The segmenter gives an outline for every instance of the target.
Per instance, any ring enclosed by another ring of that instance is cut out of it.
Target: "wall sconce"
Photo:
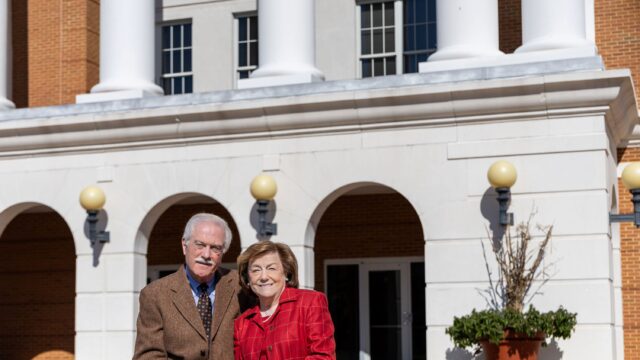
[[[277,224],[273,223],[267,222],[266,217],[268,210],[268,205],[275,195],[277,191],[277,185],[273,177],[266,174],[260,174],[253,179],[250,186],[251,195],[256,199],[257,205],[258,219],[259,223],[258,234],[262,237],[266,236],[277,235]]]
[[[96,186],[87,186],[80,194],[80,204],[87,212],[87,221],[89,225],[89,237],[93,247],[96,241],[102,243],[109,242],[110,239],[109,232],[101,231],[97,231],[98,214],[107,200],[102,189]]]
[[[499,223],[503,226],[514,224],[513,214],[507,212],[507,211],[511,197],[510,189],[517,179],[517,173],[515,167],[509,162],[504,160],[500,160],[493,163],[489,168],[487,175],[489,182],[494,188],[498,195],[497,200],[499,204]]]
[[[636,227],[640,227],[640,162],[635,162],[626,166],[622,173],[621,178],[624,185],[631,192],[632,196],[631,200],[634,206],[634,212],[631,214],[610,214],[610,223],[619,222],[634,222]]]

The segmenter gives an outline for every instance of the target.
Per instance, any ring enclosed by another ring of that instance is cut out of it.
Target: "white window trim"
[[[175,19],[156,23],[156,71],[157,85],[163,88],[163,80],[167,78],[183,76],[192,76],[192,93],[195,93],[196,85],[195,87],[196,78],[194,70],[194,49],[196,48],[194,40],[194,28],[192,18],[187,18],[185,19]],[[191,72],[171,73],[168,77],[163,74],[162,64],[163,52],[164,52],[162,44],[162,28],[166,26],[180,25],[184,25],[189,23],[191,26]],[[166,95],[174,95],[172,94],[163,94]]]
[[[394,52],[374,55],[362,55],[361,52],[361,5],[366,4],[389,2],[391,0],[363,0],[361,1],[357,1],[356,16],[356,47],[357,53],[356,60],[357,78],[362,80],[362,59],[387,57],[394,54],[396,58],[396,75],[404,73],[403,64],[403,22],[403,0],[392,0],[394,3],[394,30],[395,48]]]
[[[241,12],[233,14],[233,51],[232,59],[233,63],[232,82],[234,84],[234,88],[238,88],[238,72],[244,70],[253,70],[257,69],[259,65],[259,61],[255,68],[251,66],[244,67],[240,68],[238,65],[239,61],[238,55],[239,49],[238,45],[239,41],[239,18],[243,17],[258,16],[257,11],[252,11],[248,12]],[[260,41],[259,34],[258,35],[258,50]]]

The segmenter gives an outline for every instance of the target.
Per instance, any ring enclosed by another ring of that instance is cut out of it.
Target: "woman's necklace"
[[[276,306],[268,309],[265,311],[260,311],[262,317],[262,321],[264,322],[268,321],[275,312],[276,308],[277,310],[278,305],[276,303]]]

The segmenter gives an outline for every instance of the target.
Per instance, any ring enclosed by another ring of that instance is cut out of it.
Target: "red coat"
[[[275,360],[308,359],[336,359],[335,351],[334,328],[329,311],[326,297],[320,292],[290,288],[286,288],[280,297],[278,307],[272,316],[263,324],[258,305],[245,312],[235,320],[234,339],[234,352],[236,360],[257,360],[264,359]]]

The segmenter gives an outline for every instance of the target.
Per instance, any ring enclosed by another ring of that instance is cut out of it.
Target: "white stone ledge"
[[[421,74],[408,75],[359,82],[353,81],[291,86],[123,101],[34,109],[20,109],[0,113],[0,156],[20,156],[45,153],[98,150],[147,146],[169,146],[179,143],[208,143],[241,139],[283,137],[303,134],[334,133],[363,129],[441,126],[448,124],[495,121],[500,116],[523,120],[553,115],[554,110],[565,116],[605,114],[619,104],[624,107],[635,104],[628,70],[615,70],[552,75],[525,78],[501,79],[430,85]],[[629,132],[637,118],[637,111],[611,117],[610,127],[615,141]]]

